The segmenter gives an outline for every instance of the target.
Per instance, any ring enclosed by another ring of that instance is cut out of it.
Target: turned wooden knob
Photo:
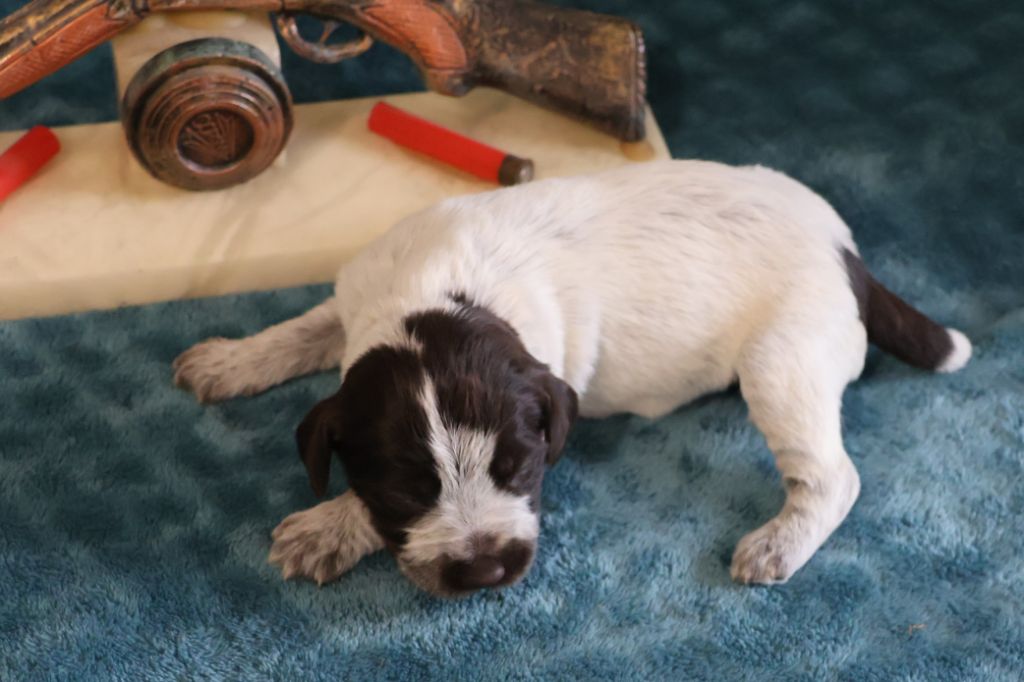
[[[122,121],[132,152],[146,170],[161,181],[189,190],[215,190],[245,182],[265,170],[277,157],[286,143],[292,128],[292,103],[289,91],[278,68],[261,51],[246,43],[218,38],[205,38],[176,45],[155,55],[135,75],[126,90],[122,103]]]

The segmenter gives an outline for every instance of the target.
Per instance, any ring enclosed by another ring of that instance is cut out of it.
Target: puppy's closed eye
[[[491,475],[499,485],[507,484],[516,473],[519,467],[520,463],[516,457],[511,453],[496,453],[491,469]]]

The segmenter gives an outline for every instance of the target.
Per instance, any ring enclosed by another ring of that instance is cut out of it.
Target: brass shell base
[[[217,38],[206,38],[176,45],[156,55],[141,68],[129,84],[122,102],[121,119],[133,154],[150,174],[168,184],[195,191],[222,189],[251,179],[271,165],[285,145],[292,129],[292,99],[280,71],[262,52],[245,43]]]

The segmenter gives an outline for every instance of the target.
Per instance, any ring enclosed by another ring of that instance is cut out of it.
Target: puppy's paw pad
[[[786,582],[806,561],[803,543],[793,537],[787,526],[774,520],[743,537],[738,544],[733,556],[730,572],[732,579],[737,582],[747,584],[776,584]]]
[[[284,519],[272,532],[273,542],[268,559],[269,563],[280,567],[284,580],[296,577],[311,579],[321,585],[336,579],[349,569],[353,562],[342,543],[342,530],[332,525],[325,527],[322,513],[318,513],[318,507],[295,513]]]
[[[174,383],[178,387],[192,391],[200,402],[208,402],[226,399],[235,396],[237,392],[232,384],[233,362],[235,358],[237,342],[221,338],[213,338],[198,344],[178,356],[173,363]]]

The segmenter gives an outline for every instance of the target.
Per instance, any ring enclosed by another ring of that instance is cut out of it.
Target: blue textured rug
[[[492,679],[1017,680],[1024,669],[1024,14],[1018,2],[701,0],[673,3],[582,0],[576,4],[632,16],[644,24],[650,47],[651,99],[675,155],[769,164],[790,172],[824,193],[848,219],[875,274],[936,318],[965,330],[976,342],[976,358],[961,374],[933,377],[872,352],[864,377],[846,393],[846,444],[862,475],[863,493],[847,522],[786,586],[747,589],[728,582],[728,561],[737,538],[773,515],[783,499],[770,457],[736,393],[712,397],[652,424],[632,417],[582,423],[545,485],[541,550],[534,570],[520,586],[458,602],[435,601],[413,590],[385,555],[369,558],[336,584],[284,583],[265,561],[271,528],[286,514],[314,503],[294,449],[292,430],[309,406],[337,383],[328,375],[298,381],[260,397],[204,408],[170,385],[169,363],[178,352],[207,335],[242,335],[304,310],[326,294],[320,287],[0,325],[0,679]],[[108,52],[102,51],[0,106],[0,128],[108,119],[115,115]],[[363,59],[337,67],[312,67],[288,57],[288,73],[299,100],[418,88],[415,71],[392,51],[379,46]]]

